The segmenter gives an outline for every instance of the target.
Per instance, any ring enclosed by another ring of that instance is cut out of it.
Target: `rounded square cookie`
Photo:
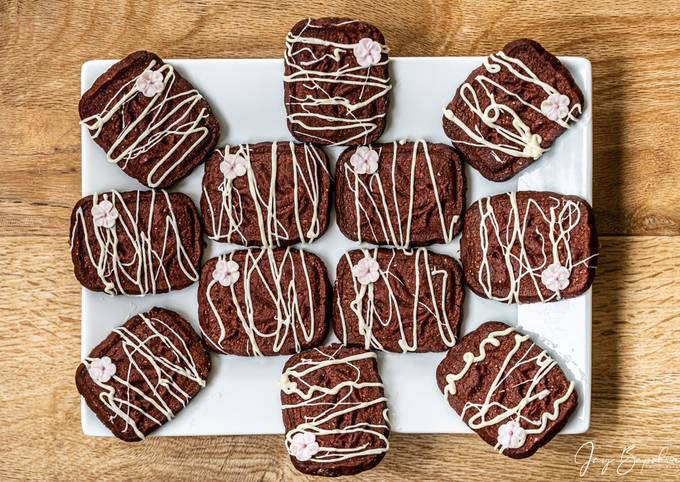
[[[130,442],[140,440],[169,421],[190,402],[205,385],[211,366],[211,360],[200,339],[189,323],[173,311],[155,307],[148,312],[135,315],[123,325],[115,329],[98,345],[90,353],[78,367],[75,378],[77,389],[87,404],[100,420],[119,439]]]
[[[556,301],[581,295],[593,284],[599,247],[593,212],[589,204],[578,196],[568,196],[550,192],[528,191],[517,191],[480,199],[471,205],[466,212],[460,250],[466,282],[472,291],[483,297],[507,303],[528,303]]]
[[[448,353],[437,369],[436,376],[438,385],[452,407],[483,440],[505,455],[514,458],[529,457],[561,430],[577,407],[578,399],[575,383],[569,380],[555,361],[526,335],[503,323],[497,322],[487,322],[461,339]]]
[[[375,467],[382,459],[389,448],[389,427],[387,403],[375,353],[358,348],[334,344],[294,355],[286,362],[281,379],[281,391],[282,414],[285,430],[285,446],[296,469],[306,474],[325,476],[353,475]]]
[[[143,295],[161,293],[184,288],[198,281],[203,245],[199,215],[191,199],[186,194],[161,191],[134,191],[122,192],[113,191],[106,193],[87,196],[78,201],[72,211],[70,226],[70,247],[75,276],[82,286],[94,291],[103,291],[109,294]]]
[[[422,246],[437,243],[450,243],[460,231],[465,204],[466,182],[461,160],[455,150],[447,145],[418,140],[411,142],[405,141],[348,148],[341,153],[336,164],[336,209],[338,226],[345,236],[355,241],[400,247]]]
[[[331,18],[309,19],[298,21],[287,35],[284,56],[284,99],[289,130],[297,141],[329,145],[355,145],[376,142],[385,128],[391,87],[388,69],[388,52],[383,35],[377,28],[367,23],[351,19]]]
[[[204,229],[210,239],[250,246],[285,247],[299,242],[311,243],[327,230],[330,215],[331,177],[328,169],[328,158],[321,148],[308,144],[298,144],[291,142],[262,142],[264,143],[229,146],[213,151],[206,163],[202,184],[201,211]]]
[[[584,96],[567,68],[553,55],[545,50],[537,41],[521,39],[509,43],[500,51],[487,57],[483,65],[473,71],[466,80],[457,90],[452,100],[444,110],[442,121],[444,130],[464,159],[488,179],[499,182],[507,180],[539,158],[567,128],[579,118],[583,110]]]
[[[394,352],[433,352],[446,350],[455,344],[462,317],[462,309],[464,294],[462,270],[453,258],[431,252],[423,248],[408,252],[395,249],[377,248],[353,250],[345,254],[338,264],[334,292],[334,330],[336,335],[344,344]]]
[[[214,148],[220,136],[220,126],[207,101],[173,66],[162,61],[155,53],[139,51],[130,54],[107,70],[82,96],[79,105],[81,122],[89,131],[93,139],[107,154],[107,160],[117,164],[125,173],[151,188],[167,188],[188,175]]]
[[[209,260],[203,267],[198,290],[199,320],[203,337],[208,348],[219,353],[246,356],[261,356],[291,354],[322,344],[326,336],[330,311],[331,288],[324,263],[317,255],[292,248],[263,249],[238,250]]]

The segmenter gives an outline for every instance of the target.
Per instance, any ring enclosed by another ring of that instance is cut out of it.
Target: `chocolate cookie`
[[[107,152],[107,160],[118,165],[124,172],[146,186],[154,188],[166,188],[188,175],[214,148],[219,138],[220,128],[218,121],[204,97],[169,64],[164,63],[158,56],[150,52],[140,51],[129,55],[102,74],[82,97],[79,106],[81,122],[90,132],[95,142]]]
[[[94,291],[103,291],[109,294],[140,295],[162,293],[187,287],[198,280],[202,250],[201,227],[197,210],[189,197],[181,193],[168,193],[164,191],[138,191],[122,192],[113,191],[84,197],[76,203],[72,211],[70,227],[70,246],[75,275],[82,286]]]
[[[128,442],[142,440],[147,435],[174,418],[205,385],[211,366],[211,361],[199,337],[188,322],[175,312],[161,308],[153,308],[149,312],[136,315],[114,330],[85,358],[76,371],[76,387],[89,407],[106,427],[118,438]]]
[[[286,362],[281,380],[281,392],[282,413],[285,430],[285,446],[296,469],[306,474],[325,476],[352,475],[373,468],[381,461],[389,447],[388,439],[390,430],[387,415],[388,410],[382,382],[378,371],[376,354],[359,348],[346,348],[336,343],[295,355]]]
[[[422,352],[443,351],[454,345],[462,317],[462,307],[464,292],[462,281],[462,270],[453,258],[444,255],[428,252],[424,247],[413,251],[376,248],[350,251],[343,256],[338,264],[334,293],[334,330],[337,337],[346,345],[358,345],[368,349],[375,349],[396,352]]]
[[[334,145],[352,145],[373,143],[379,138],[385,128],[389,97],[391,88],[388,70],[388,52],[383,35],[377,28],[367,23],[348,19],[330,18],[300,20],[287,35],[284,56],[284,101],[286,106],[288,127],[294,138],[300,141]]]
[[[451,147],[419,140],[414,142],[397,142],[349,148],[340,155],[336,165],[336,206],[338,226],[347,238],[361,242],[402,247],[419,246],[437,243],[450,243],[461,230],[461,218],[465,203],[465,178],[460,159]]]
[[[553,143],[582,113],[584,97],[569,71],[558,59],[533,40],[521,39],[507,44],[501,51],[486,58],[482,66],[474,70],[456,92],[455,96],[444,111],[443,126],[446,134],[466,160],[485,177],[494,181],[505,181],[538,159]]]
[[[321,344],[327,335],[331,288],[324,263],[316,255],[292,248],[238,250],[208,261],[203,268],[198,290],[199,318],[203,338],[210,349],[219,353],[252,356],[292,354]]]
[[[481,438],[503,454],[513,458],[525,458],[550,441],[564,426],[577,405],[577,395],[574,382],[569,380],[555,361],[527,336],[501,322],[488,322],[464,337],[448,353],[437,369],[437,384],[452,407]]]
[[[588,290],[594,280],[598,251],[598,242],[592,209],[586,201],[576,196],[567,196],[550,192],[520,191],[480,199],[469,207],[465,216],[463,234],[461,241],[461,259],[467,285],[480,296],[508,303],[548,302],[577,296]]]
[[[272,247],[293,245],[298,242],[309,243],[324,233],[328,225],[330,210],[331,177],[328,168],[328,159],[323,150],[310,144],[295,144],[290,142],[248,144],[215,150],[206,163],[201,201],[203,224],[208,235],[213,240],[240,244]]]

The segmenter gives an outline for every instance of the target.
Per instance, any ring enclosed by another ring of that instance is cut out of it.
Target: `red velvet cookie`
[[[555,301],[580,295],[593,284],[598,252],[598,241],[592,209],[586,201],[576,196],[567,196],[550,192],[520,191],[482,198],[467,208],[461,242],[461,259],[467,285],[480,296],[508,303],[527,303]]]
[[[495,181],[507,180],[539,158],[568,127],[580,117],[584,103],[583,95],[568,69],[554,56],[533,40],[521,39],[509,43],[501,51],[486,58],[483,65],[473,71],[459,88],[446,108],[442,119],[444,130],[464,159],[488,179]]]
[[[328,168],[328,159],[323,150],[310,144],[297,144],[290,142],[263,143],[247,144],[215,150],[206,163],[201,201],[201,209],[204,229],[210,238],[217,241],[234,243],[251,246],[285,247],[299,242],[310,243],[323,234],[327,228],[330,214],[331,178]]]
[[[81,122],[89,131],[95,142],[106,151],[108,161],[116,163],[125,173],[151,188],[166,188],[188,175],[214,149],[220,134],[219,123],[206,99],[169,64],[164,63],[158,56],[150,52],[140,51],[131,54],[114,65],[98,78],[89,90],[83,94],[79,106]]]
[[[188,322],[174,312],[161,308],[153,308],[147,313],[141,313],[131,318],[123,325],[115,329],[85,358],[76,371],[76,387],[86,403],[104,425],[117,437],[125,441],[138,441],[168,422],[191,401],[204,386],[211,367],[211,361],[199,337]]]
[[[302,142],[313,142],[319,144],[342,145],[368,144],[377,141],[385,128],[389,97],[391,88],[388,70],[388,52],[383,35],[377,28],[367,23],[350,19],[330,18],[300,20],[287,35],[284,56],[284,100],[287,113],[288,127],[294,138]]]
[[[459,326],[462,318],[462,307],[464,294],[462,270],[454,258],[430,252],[423,248],[408,252],[395,249],[376,248],[350,251],[343,256],[338,265],[334,293],[334,330],[337,337],[346,345],[357,345],[365,348],[398,352],[423,352],[444,351],[455,344]]]
[[[560,431],[576,408],[578,403],[575,383],[567,378],[557,363],[527,336],[501,322],[488,322],[464,337],[448,353],[437,369],[436,377],[438,385],[452,407],[482,439],[505,455],[514,458],[522,458],[530,456]]]
[[[321,344],[326,337],[330,310],[331,288],[324,262],[314,254],[291,248],[237,250],[225,255],[209,260],[203,267],[198,291],[199,321],[206,345],[212,350],[220,353],[247,356],[278,355],[295,353]]]
[[[203,245],[200,221],[197,210],[189,197],[181,193],[168,193],[164,191],[131,191],[122,193],[112,191],[82,198],[74,206],[71,217],[70,238],[71,253],[75,275],[82,286],[94,291],[103,291],[109,294],[143,295],[161,293],[184,288],[198,280]]]
[[[340,229],[349,239],[383,245],[391,245],[399,247],[422,246],[437,243],[450,243],[461,230],[466,186],[463,168],[458,154],[449,146],[420,140],[413,142],[399,142],[347,148],[339,157],[336,166],[336,202],[337,222]]]
[[[281,393],[282,413],[285,430],[285,446],[296,469],[306,474],[326,476],[352,475],[373,468],[381,461],[389,447],[388,439],[390,431],[387,415],[387,401],[378,368],[376,354],[356,347],[347,348],[336,344],[296,354],[285,363],[281,380]]]

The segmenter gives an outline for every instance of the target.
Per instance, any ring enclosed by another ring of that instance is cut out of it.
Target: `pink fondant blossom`
[[[293,437],[289,449],[289,453],[295,457],[300,461],[309,461],[319,450],[319,445],[316,441],[316,438],[314,434],[309,432],[298,432]]]
[[[147,69],[138,76],[135,82],[135,89],[141,92],[145,97],[153,97],[163,91],[163,75],[159,70],[154,71]]]
[[[541,274],[541,282],[550,290],[556,292],[565,289],[569,284],[570,271],[565,267],[561,266],[560,262],[555,262],[546,268]]]
[[[116,373],[116,365],[112,363],[110,357],[106,356],[101,358],[96,358],[89,363],[88,372],[90,376],[95,382],[104,383],[108,382]]]
[[[568,115],[570,100],[568,96],[557,93],[549,95],[541,104],[541,112],[549,119],[553,121],[557,121],[564,118]]]
[[[119,214],[117,210],[110,201],[105,199],[101,201],[97,204],[92,206],[91,211],[94,225],[100,227],[111,228],[114,226]]]
[[[212,274],[214,280],[218,282],[224,287],[230,286],[237,282],[240,277],[239,266],[237,263],[231,260],[218,260]]]
[[[359,283],[366,285],[376,282],[379,278],[380,274],[380,268],[378,262],[373,258],[366,256],[357,263],[352,269],[352,273]]]
[[[376,64],[380,61],[382,53],[382,48],[380,44],[369,38],[362,38],[354,47],[353,51],[358,64],[362,67],[368,67]]]
[[[357,174],[372,174],[377,171],[379,157],[377,152],[369,147],[363,146],[359,146],[350,158],[350,162],[353,167],[353,171]]]
[[[509,421],[499,427],[497,440],[501,447],[502,448],[509,448],[514,449],[522,447],[526,440],[526,433],[525,429],[521,427],[517,421]]]
[[[226,154],[223,161],[220,164],[220,170],[224,175],[226,179],[234,179],[237,177],[243,176],[247,170],[247,161],[242,156],[233,154]]]

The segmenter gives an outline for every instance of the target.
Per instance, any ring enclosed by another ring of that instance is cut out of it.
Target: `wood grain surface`
[[[515,461],[502,457],[474,436],[392,436],[390,452],[377,468],[357,477],[361,480],[556,480],[587,479],[680,480],[680,295],[680,136],[676,134],[680,119],[680,2],[565,1],[561,2],[425,2],[406,0],[387,2],[304,1],[254,2],[31,1],[0,1],[0,359],[0,479],[87,480],[296,480],[302,477],[290,466],[280,437],[151,438],[140,444],[86,437],[81,433],[78,397],[73,382],[80,344],[80,289],[73,276],[68,251],[68,216],[80,193],[80,132],[77,113],[80,64],[91,58],[118,58],[135,49],[150,49],[165,57],[280,57],[286,31],[303,16],[357,16],[381,27],[395,56],[487,54],[518,37],[534,37],[556,54],[586,56],[593,64],[594,106],[594,204],[603,248],[593,296],[593,400],[591,430],[585,435],[558,437],[529,460]],[[593,463],[584,467],[593,446]]]

